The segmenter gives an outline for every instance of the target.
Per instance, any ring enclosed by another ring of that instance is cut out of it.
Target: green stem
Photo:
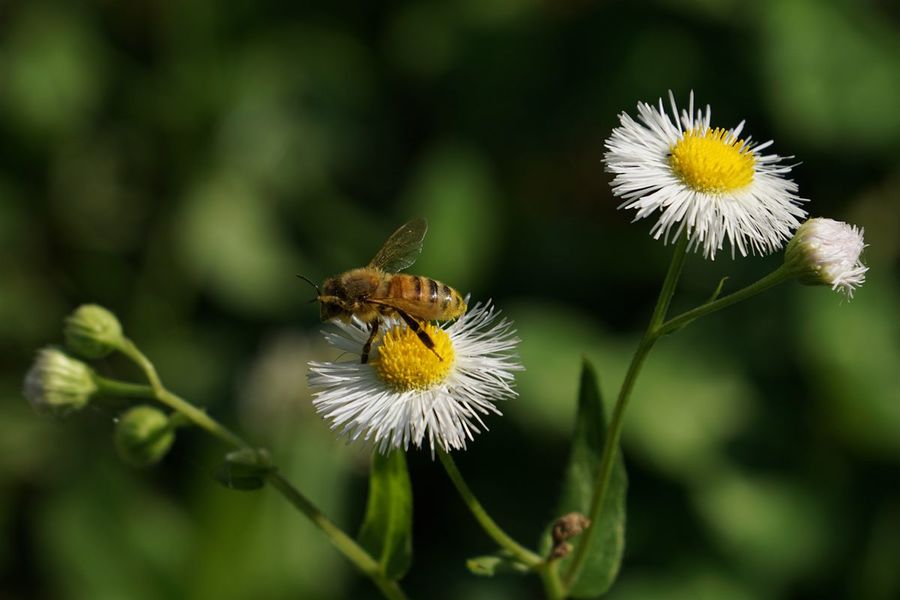
[[[537,569],[543,584],[547,600],[561,600],[565,599],[567,594],[565,588],[559,574],[558,568],[559,560],[549,560]]]
[[[541,557],[521,545],[503,531],[491,517],[476,498],[466,483],[450,455],[442,449],[438,449],[438,456],[457,491],[477,521],[488,535],[499,545],[511,553],[518,560],[532,569],[538,569],[543,563]]]
[[[278,472],[274,472],[267,476],[270,484],[276,489],[294,506],[300,511],[317,527],[326,534],[333,544],[353,563],[365,574],[370,577],[386,598],[393,600],[405,600],[407,597],[397,582],[389,579],[381,572],[379,564],[360,546],[342,530],[329,519]]]
[[[677,285],[687,253],[688,238],[684,234],[676,244],[673,253],[672,259],[655,306],[645,337],[664,320],[669,307]]]
[[[536,572],[541,578],[545,591],[548,600],[562,600],[567,596],[558,571],[558,561],[544,561],[540,556],[524,547],[503,531],[491,517],[474,495],[462,476],[451,456],[442,449],[438,449],[438,455],[447,473],[464,502],[483,529],[497,544],[509,552],[518,560]]]
[[[664,322],[658,327],[657,334],[660,336],[669,334],[688,324],[698,318],[717,311],[758,294],[795,276],[783,265],[754,283],[733,293],[712,302],[707,303],[685,312]]]
[[[204,411],[168,391],[163,385],[151,361],[128,338],[123,338],[118,349],[134,361],[144,372],[155,394],[156,399],[173,410],[183,414],[187,417],[196,425],[204,429],[227,444],[240,448],[250,448],[251,446],[236,434],[211,417]]]
[[[118,349],[135,361],[144,372],[151,386],[133,384],[96,377],[98,387],[104,391],[133,397],[154,398],[224,442],[239,449],[252,448],[248,443],[200,409],[165,389],[149,359],[128,338],[123,338]],[[377,586],[384,596],[390,600],[406,600],[406,596],[396,581],[392,581],[381,571],[378,562],[342,530],[325,516],[315,505],[276,470],[267,476],[268,481],[278,492],[322,531],[339,551]]]
[[[638,375],[651,349],[659,338],[678,330],[696,319],[751,297],[793,277],[786,267],[782,266],[756,282],[736,292],[685,312],[669,320],[665,320],[686,256],[687,238],[682,238],[678,243],[648,326],[633,356],[618,396],[607,431],[588,516],[594,527],[599,521],[599,514],[604,502],[617,454],[625,411]],[[586,531],[581,543],[576,546],[570,566],[564,577],[565,584],[569,589],[576,579],[587,555],[592,538]]]
[[[157,392],[164,390],[164,388],[153,364],[138,348],[129,338],[122,337],[116,345],[117,349],[128,357],[138,365],[144,373],[153,389]]]
[[[97,386],[100,393],[116,396],[137,398],[156,399],[156,394],[153,388],[147,385],[130,383],[106,378],[95,374],[94,381]]]
[[[647,329],[633,356],[620,391],[606,434],[603,451],[595,480],[588,516],[591,522],[591,528],[598,526],[600,511],[606,496],[613,467],[617,456],[624,415],[634,384],[648,354],[658,337],[656,329],[663,321],[676,287],[686,256],[688,237],[683,235],[676,244],[671,262]],[[572,561],[563,579],[566,588],[570,589],[580,573],[594,537],[589,529],[582,534],[580,542],[575,547]]]

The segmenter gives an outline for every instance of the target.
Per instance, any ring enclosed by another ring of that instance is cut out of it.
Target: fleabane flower
[[[864,283],[867,270],[860,257],[865,247],[863,229],[846,223],[826,218],[811,218],[799,228],[787,247],[785,254],[785,264],[803,283],[813,285],[826,285],[852,299],[854,290]]]
[[[683,233],[689,237],[689,249],[702,249],[706,258],[713,259],[728,240],[733,258],[736,250],[744,257],[749,253],[767,254],[780,248],[807,213],[798,205],[805,201],[797,195],[797,185],[785,177],[791,169],[779,155],[762,153],[773,141],[757,144],[749,136],[742,138],[743,121],[731,129],[710,126],[711,108],[694,112],[694,98],[691,92],[688,109],[679,113],[674,97],[670,91],[671,116],[667,113],[661,98],[657,107],[642,102],[637,105],[638,121],[625,113],[620,114],[620,123],[605,142],[607,150],[604,161],[609,172],[616,174],[612,182],[613,193],[625,200],[618,208],[634,209],[636,220],[660,213],[650,233],[654,238],[675,239]]]
[[[514,373],[522,369],[516,354],[517,339],[511,322],[500,318],[499,313],[488,303],[478,304],[453,323],[443,325],[423,324],[423,329],[435,344],[432,351],[401,321],[390,320],[373,344],[368,363],[360,364],[360,356],[368,335],[367,325],[357,322],[346,323],[335,321],[337,331],[325,333],[327,342],[346,353],[343,360],[332,362],[311,362],[309,380],[316,409],[338,431],[352,440],[371,440],[382,453],[394,448],[421,447],[426,441],[433,453],[436,446],[448,451],[462,449],[482,430],[487,430],[483,417],[490,414],[501,414],[496,402],[515,397]]]

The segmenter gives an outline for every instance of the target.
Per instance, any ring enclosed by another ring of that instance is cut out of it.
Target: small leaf
[[[525,574],[530,571],[529,567],[515,559],[507,551],[499,550],[494,554],[475,557],[467,560],[466,565],[470,572],[476,575],[489,577],[496,574],[509,573]]]
[[[357,538],[361,545],[379,562],[381,569],[388,578],[396,580],[401,578],[409,568],[412,557],[412,492],[406,464],[404,451],[394,449],[386,456],[377,451],[373,453],[367,505],[364,520]]]
[[[617,576],[624,548],[626,474],[620,451],[613,468],[605,498],[596,522],[587,531],[568,540],[576,548],[590,536],[590,546],[580,569],[571,584],[570,595],[576,598],[586,598],[601,595],[607,591]],[[597,470],[601,459],[606,431],[606,420],[594,370],[588,361],[584,360],[581,377],[576,425],[557,514],[581,513],[586,515],[589,511]],[[559,560],[560,573],[568,577],[573,557],[576,553],[572,550]],[[542,548],[548,555],[552,548],[551,523],[545,534]]]
[[[267,475],[274,471],[270,456],[267,450],[261,449],[244,448],[227,454],[224,462],[215,473],[216,480],[229,489],[247,491],[259,489],[264,486]]]
[[[729,276],[723,276],[718,283],[716,288],[711,296],[708,301],[708,303],[714,302],[720,295],[723,289],[726,282],[729,278]]]

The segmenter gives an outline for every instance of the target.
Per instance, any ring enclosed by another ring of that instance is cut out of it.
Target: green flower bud
[[[120,417],[116,425],[114,439],[116,447],[120,455],[125,461],[133,466],[142,467],[150,466],[160,461],[168,451],[175,439],[174,428],[168,416],[158,409],[147,405],[139,405],[128,410]]]
[[[828,285],[834,290],[845,294],[848,298],[852,298],[854,290],[864,283],[867,269],[860,258],[866,245],[863,238],[863,230],[845,223],[825,218],[812,218],[801,225],[787,246],[785,253],[785,265],[800,282],[807,285]]]
[[[35,361],[25,377],[23,389],[23,394],[35,410],[40,413],[60,417],[83,408],[97,389],[93,371],[89,366],[53,347],[49,347],[40,350]]]
[[[105,308],[95,304],[87,304],[79,307],[65,319],[64,335],[68,348],[73,352],[85,358],[92,359],[102,358],[114,351],[122,339],[122,328],[116,316]]]

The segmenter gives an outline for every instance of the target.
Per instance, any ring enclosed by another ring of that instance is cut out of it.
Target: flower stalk
[[[605,437],[603,450],[595,481],[590,506],[587,515],[592,527],[599,522],[599,513],[604,501],[618,450],[624,415],[635,382],[649,352],[660,335],[658,330],[666,315],[685,261],[688,245],[687,235],[681,235],[676,243],[672,259],[648,327],[633,356],[620,391]],[[586,532],[575,547],[572,563],[562,578],[567,588],[571,587],[581,570],[590,548],[592,537]]]
[[[202,410],[167,390],[163,385],[151,361],[128,338],[122,337],[116,348],[134,361],[144,373],[150,385],[139,385],[102,378],[98,378],[98,386],[102,391],[128,396],[155,399],[223,442],[238,449],[252,449],[251,445]],[[377,561],[339,527],[329,519],[304,495],[275,469],[265,476],[271,486],[312,522],[351,563],[372,580],[385,597],[391,600],[406,600],[406,595],[397,582],[389,579],[381,570]]]
[[[677,331],[695,320],[754,296],[796,276],[788,267],[784,265],[755,282],[731,294],[710,301],[667,320],[666,316],[680,276],[688,246],[687,240],[683,235],[676,245],[669,268],[648,326],[631,360],[618,396],[607,430],[588,515],[592,523],[599,523],[599,513],[606,495],[621,436],[624,416],[635,383],[649,353],[659,338]],[[562,579],[569,588],[578,576],[588,552],[592,537],[586,534],[575,548],[572,563]]]
[[[543,583],[548,600],[561,600],[566,597],[564,588],[560,579],[557,566],[557,561],[546,560],[517,542],[498,525],[475,496],[463,477],[450,454],[440,447],[437,454],[447,474],[461,498],[484,531],[492,539],[502,548],[510,553],[517,560],[539,575]]]
[[[500,546],[511,553],[515,558],[530,568],[535,569],[543,563],[543,559],[517,542],[503,530],[490,516],[474,495],[462,476],[451,456],[441,448],[436,451],[439,458],[454,486],[462,499],[484,531]]]
[[[666,321],[657,327],[656,332],[658,336],[666,335],[674,332],[700,317],[707,315],[752,297],[794,277],[794,275],[784,266],[782,266],[752,284],[733,293],[704,304],[676,316]]]

